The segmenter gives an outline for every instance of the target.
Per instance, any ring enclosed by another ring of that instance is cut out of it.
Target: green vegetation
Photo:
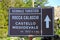
[[[55,22],[55,34],[59,35],[60,37],[60,20],[58,18]]]

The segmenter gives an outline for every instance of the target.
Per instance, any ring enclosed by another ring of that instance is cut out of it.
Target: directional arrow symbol
[[[44,21],[45,23],[46,21],[46,28],[49,28],[49,22],[51,21],[48,15],[47,15]]]

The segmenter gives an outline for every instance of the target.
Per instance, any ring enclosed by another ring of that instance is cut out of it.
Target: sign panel
[[[45,36],[54,36],[54,8],[45,8],[41,11],[43,11],[42,14],[42,35]]]
[[[26,36],[30,35],[37,36],[41,35],[41,16],[42,12],[41,14],[41,8],[35,8],[31,9],[33,8],[20,9],[16,9],[12,8],[11,10],[10,8],[9,20],[9,24],[10,22],[9,27],[9,35],[16,36]]]
[[[12,36],[27,36],[31,35],[36,36],[54,36],[54,32],[52,31],[54,31],[53,27],[54,27],[53,23],[54,21],[53,14],[54,16],[53,12],[53,8],[42,8],[44,9],[40,8],[10,8],[9,11],[9,35]]]

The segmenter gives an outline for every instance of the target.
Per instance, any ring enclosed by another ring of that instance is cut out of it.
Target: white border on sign
[[[30,35],[10,35],[10,14],[13,14],[13,13],[10,13],[10,9],[14,9],[14,8],[11,8],[9,9],[9,26],[8,29],[9,31],[8,31],[8,34],[9,36],[30,36]],[[32,36],[42,36],[42,35],[32,35]],[[22,8],[15,8],[15,9],[22,9]],[[42,8],[40,8],[41,10],[42,11]],[[42,12],[40,13],[42,15]],[[42,18],[42,16],[41,17]],[[24,8],[23,8],[24,9]],[[34,13],[33,13],[34,14]],[[39,13],[38,14],[39,14]],[[41,21],[42,21],[42,20]],[[41,22],[42,23],[42,22]],[[42,27],[42,26],[41,27]]]
[[[53,35],[42,35],[42,8],[41,8],[41,35],[32,35],[32,36],[54,36],[54,9],[52,10],[53,12],[52,12],[52,19],[53,19],[53,22],[52,22],[53,23]],[[10,9],[14,9],[14,8],[11,8],[9,9],[9,18],[8,18],[9,19],[9,26],[8,29],[9,31],[8,31],[8,34],[9,36],[29,36],[29,35],[10,35]],[[22,9],[22,8],[16,8],[16,9]],[[23,8],[24,9],[24,8]]]
[[[54,7],[52,7],[52,17],[53,23],[52,21],[53,25],[53,35],[41,35],[44,36],[54,36]]]

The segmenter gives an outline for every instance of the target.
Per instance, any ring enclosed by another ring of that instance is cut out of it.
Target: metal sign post
[[[29,37],[29,40],[32,40],[32,37]]]

